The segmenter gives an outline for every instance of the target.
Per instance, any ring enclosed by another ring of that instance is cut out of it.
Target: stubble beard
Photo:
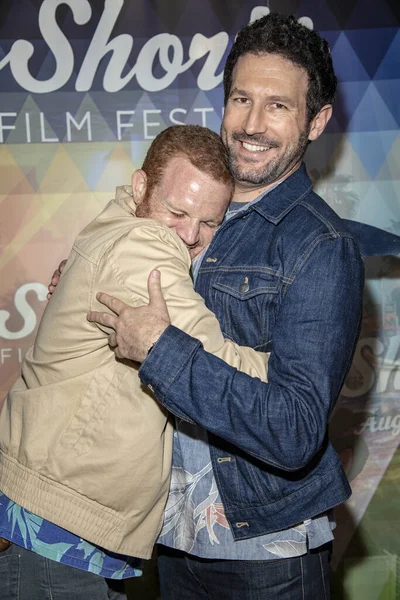
[[[231,142],[226,144],[228,152],[229,162],[229,167],[232,174],[237,182],[260,186],[264,186],[272,184],[280,179],[293,168],[294,165],[303,157],[308,145],[308,137],[309,131],[308,128],[301,132],[296,146],[289,145],[285,152],[281,155],[272,158],[269,162],[262,166],[252,165],[250,159],[248,167],[239,164],[238,158],[235,154],[235,140],[247,141],[250,143],[257,143],[261,145],[279,148],[281,143],[258,139],[234,132],[232,135]]]

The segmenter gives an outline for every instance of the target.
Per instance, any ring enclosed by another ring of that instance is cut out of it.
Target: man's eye
[[[238,97],[233,99],[234,101],[235,102],[241,104],[245,104],[249,102],[248,98],[244,97]]]
[[[182,218],[186,216],[182,213],[178,213],[171,211],[172,215],[176,217],[177,218]]]
[[[279,110],[284,109],[286,109],[286,106],[280,103],[274,103],[272,106],[277,109]]]
[[[218,226],[219,225],[214,222],[205,222],[201,224],[204,225],[209,228],[214,229],[218,227]]]

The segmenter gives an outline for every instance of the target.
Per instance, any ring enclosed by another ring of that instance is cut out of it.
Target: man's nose
[[[199,239],[199,235],[200,229],[199,223],[191,222],[184,225],[179,231],[179,235],[184,242],[188,246],[193,246],[198,243]]]
[[[252,135],[260,133],[265,133],[267,126],[267,120],[264,108],[260,105],[252,105],[250,109],[247,113],[243,126],[244,131],[249,135]]]

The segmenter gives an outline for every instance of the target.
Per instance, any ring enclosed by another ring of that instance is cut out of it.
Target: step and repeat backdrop
[[[237,32],[246,23],[272,11],[294,15],[306,25],[319,31],[329,42],[338,78],[339,92],[333,118],[322,138],[308,149],[307,166],[318,191],[340,215],[400,234],[400,5],[398,0],[275,0],[258,4],[248,0],[43,0],[1,0],[0,13],[0,403],[18,375],[23,356],[33,341],[46,300],[47,284],[59,261],[68,255],[74,237],[105,205],[118,185],[129,183],[132,171],[139,166],[152,139],[167,125],[193,122],[219,131],[223,111],[222,78],[224,61]],[[338,510],[334,571],[334,597],[352,600],[393,600],[400,595],[399,573],[400,411],[400,257],[382,257],[367,260],[363,326],[354,361],[331,423],[331,436],[345,466],[354,492],[349,502]]]

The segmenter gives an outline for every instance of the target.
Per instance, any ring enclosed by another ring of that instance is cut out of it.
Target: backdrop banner
[[[112,199],[116,185],[129,184],[133,169],[139,168],[151,140],[166,126],[179,123],[204,124],[218,132],[223,114],[222,78],[224,61],[238,30],[247,23],[271,11],[294,15],[308,27],[319,31],[329,42],[340,86],[333,116],[323,137],[308,148],[306,163],[317,190],[339,215],[400,234],[400,29],[400,3],[396,0],[274,0],[258,5],[252,0],[87,0],[1,0],[0,15],[0,402],[18,376],[25,351],[32,344],[45,303],[49,278],[61,259],[68,256],[74,236]],[[400,257],[367,258],[363,326],[352,368],[330,424],[330,434],[347,470],[354,493],[349,501],[338,509],[334,569],[334,597],[355,600],[393,600],[400,595],[399,573],[400,407]]]

